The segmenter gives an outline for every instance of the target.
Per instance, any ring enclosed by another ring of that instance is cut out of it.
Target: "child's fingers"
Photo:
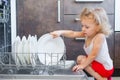
[[[77,65],[73,67],[72,71],[76,71],[75,72],[79,70],[79,66]]]
[[[83,67],[81,65],[77,65],[73,67],[72,71],[76,71],[83,70]]]
[[[76,71],[77,66],[74,66],[72,69],[72,71]]]
[[[55,38],[59,36],[58,35],[54,33],[50,33],[54,39]]]

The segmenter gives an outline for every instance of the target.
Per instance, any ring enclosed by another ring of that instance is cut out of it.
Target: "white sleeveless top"
[[[113,67],[113,63],[112,59],[111,59],[109,54],[108,47],[106,40],[106,38],[104,38],[104,41],[98,54],[96,58],[95,57],[95,61],[99,62],[99,63],[103,64],[104,68],[107,70],[111,70]],[[93,47],[93,39],[91,43],[88,47],[87,46],[86,48],[84,44],[84,49],[86,53],[86,54],[90,54]]]

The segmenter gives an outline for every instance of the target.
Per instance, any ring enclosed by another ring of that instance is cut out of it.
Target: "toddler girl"
[[[111,58],[110,57],[107,43],[106,38],[107,37],[112,33],[112,30],[110,25],[109,22],[107,15],[104,9],[102,8],[84,8],[80,15],[80,20],[82,27],[82,31],[65,30],[57,30],[50,33],[53,37],[57,37],[61,35],[69,38],[84,37],[85,39],[84,49],[87,55],[85,56],[78,56],[77,61],[77,65],[74,66],[72,70],[74,71],[78,71],[84,69],[90,74],[98,80],[111,80],[111,75],[112,75],[114,70],[113,66],[113,62]],[[83,59],[85,60],[82,60]]]

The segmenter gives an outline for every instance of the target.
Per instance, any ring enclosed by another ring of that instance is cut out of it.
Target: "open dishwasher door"
[[[66,60],[65,63],[62,63],[66,65],[62,66],[62,65],[58,67],[59,66],[50,66],[46,68],[44,72],[40,70],[36,70],[40,73],[38,74],[0,74],[0,80],[20,80],[18,79],[23,80],[30,80],[28,79],[37,80],[89,80],[85,73],[83,72],[85,71],[80,70],[82,71],[75,72],[71,71],[71,68],[75,65],[75,61],[71,60]]]

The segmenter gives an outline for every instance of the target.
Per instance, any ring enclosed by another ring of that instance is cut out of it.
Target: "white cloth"
[[[108,46],[106,41],[106,39],[104,35],[104,41],[102,45],[100,50],[96,58],[95,58],[95,61],[96,61],[104,65],[103,65],[106,70],[109,70],[113,68],[113,62],[112,59],[110,58],[109,51],[108,51]],[[93,47],[93,39],[90,45],[88,47],[85,47],[85,45],[84,45],[84,50],[85,50],[86,54],[90,54],[92,50]],[[94,38],[93,38],[94,39]]]

